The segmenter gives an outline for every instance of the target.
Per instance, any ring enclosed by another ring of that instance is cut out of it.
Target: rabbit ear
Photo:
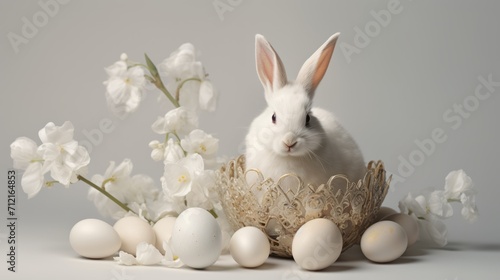
[[[261,82],[265,89],[266,93],[270,92],[275,91],[283,87],[287,82],[286,73],[283,66],[282,62],[280,58],[268,41],[261,34],[257,34],[255,38],[256,66],[258,75]]]
[[[309,94],[311,98],[313,97],[315,90],[319,84],[323,77],[329,65],[330,60],[332,56],[337,39],[341,33],[336,33],[329,38],[303,65],[300,70],[297,78],[296,82],[304,86],[304,87]]]

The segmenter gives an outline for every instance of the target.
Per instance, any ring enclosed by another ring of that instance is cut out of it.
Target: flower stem
[[[201,80],[200,78],[192,77],[194,78],[189,78],[182,81],[178,86],[176,90],[175,100],[176,99],[178,101],[180,97],[180,91],[182,87],[183,87],[186,82],[191,81],[196,81],[201,82]]]
[[[175,107],[180,107],[179,101],[173,98],[173,97],[168,90],[167,90],[162,81],[156,66],[155,65],[148,56],[149,55],[145,54],[146,66],[146,67],[149,71],[151,75],[151,77],[147,76],[146,77],[149,81],[153,83],[160,91],[162,91]]]
[[[117,199],[103,188],[100,187],[95,184],[91,181],[80,175],[76,177],[80,180],[84,182],[104,195],[123,209],[128,212],[131,212],[138,216],[140,216],[138,214],[128,207],[128,206]],[[147,219],[146,220],[151,223],[151,221]]]
[[[212,208],[212,209],[207,211],[211,214],[213,215],[211,216],[215,216],[213,217],[217,219],[218,217],[218,215],[216,214],[214,209]]]
[[[175,99],[166,88],[163,83],[160,77],[159,76],[155,76],[157,77],[154,77],[154,81],[153,83],[158,89],[164,93],[164,94],[176,108],[180,107],[180,105],[178,101],[178,99]]]

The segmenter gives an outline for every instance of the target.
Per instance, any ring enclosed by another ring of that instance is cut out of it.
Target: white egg
[[[235,261],[243,267],[253,268],[261,265],[268,259],[270,252],[270,244],[267,236],[262,231],[255,227],[247,226],[236,231],[231,238],[229,247],[230,253]]]
[[[376,222],[380,221],[389,216],[394,214],[398,213],[397,211],[393,209],[388,207],[382,206],[377,213],[375,220],[375,222]]]
[[[168,216],[169,217],[164,217],[156,222],[154,226],[153,227],[156,237],[156,248],[163,254],[166,252],[163,248],[163,241],[164,241],[168,242],[171,237],[174,224],[176,220],[176,217],[172,217]]]
[[[419,227],[417,221],[408,215],[407,214],[397,213],[384,218],[384,220],[387,220],[395,222],[399,224],[405,231],[407,235],[408,241],[407,247],[408,245],[408,247],[414,244],[418,240],[419,236]]]
[[[193,207],[185,210],[178,216],[173,229],[171,239],[171,243],[174,252],[184,264],[190,267],[200,269],[205,268],[215,263],[219,257],[221,252],[222,233],[219,225],[215,218],[206,210],[201,208]]]
[[[337,225],[330,220],[322,218],[314,219],[309,221],[299,228],[294,237],[292,243],[292,254],[295,261],[301,268],[308,270],[321,270],[333,264],[338,258],[342,250],[342,235]]]
[[[120,249],[121,241],[119,236],[112,226],[103,221],[96,219],[85,219],[75,224],[71,229],[69,238],[70,244],[74,251],[80,255],[87,258],[106,258],[116,253]]]
[[[394,261],[404,253],[407,247],[407,238],[405,230],[398,224],[392,221],[381,221],[372,225],[363,233],[360,244],[363,253],[370,261],[382,263]]]
[[[156,237],[153,229],[147,222],[136,216],[127,216],[119,220],[114,224],[114,228],[120,237],[121,241],[122,241],[121,250],[135,256],[136,252],[137,245],[142,242],[145,242],[149,244],[156,244]]]

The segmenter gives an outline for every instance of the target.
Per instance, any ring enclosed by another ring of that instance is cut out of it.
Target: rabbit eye
[[[310,116],[311,115],[307,114],[306,119],[306,126],[309,126],[310,124]]]
[[[272,116],[272,120],[273,124],[276,124],[276,116],[275,112]]]

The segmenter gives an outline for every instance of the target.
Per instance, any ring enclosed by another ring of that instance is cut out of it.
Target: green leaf
[[[145,52],[145,58],[147,66],[149,70],[153,77],[158,77],[158,71],[156,67],[152,61],[151,60]]]

